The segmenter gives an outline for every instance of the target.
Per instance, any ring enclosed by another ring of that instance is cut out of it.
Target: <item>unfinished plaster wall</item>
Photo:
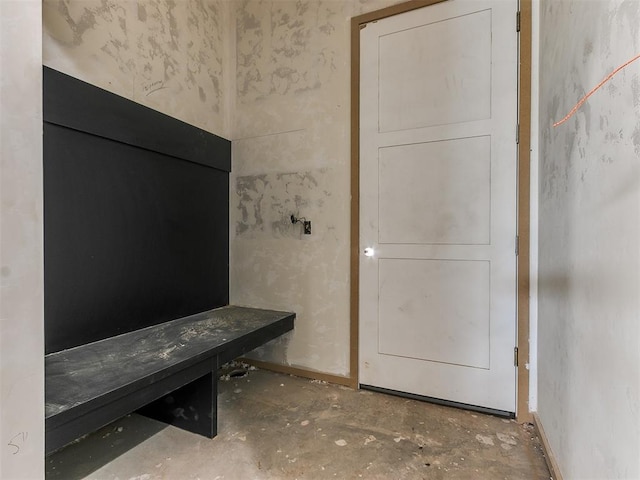
[[[0,4],[0,251],[0,479],[41,479],[44,475],[44,396],[43,273],[42,191],[41,14],[41,0],[3,0]]]
[[[542,0],[541,5],[540,30],[540,170],[538,412],[564,477],[568,479],[640,479],[640,60],[623,70],[585,103],[575,116],[563,125],[554,128],[551,123],[562,118],[581,97],[617,66],[640,53],[640,3],[636,0],[586,1],[576,0]]]
[[[256,358],[342,376],[349,376],[349,348],[350,106],[350,17],[399,2],[395,1],[317,0],[247,0],[235,3],[236,47],[236,88],[233,136],[233,170],[231,180],[231,302],[239,304],[297,311],[296,331],[259,351]],[[289,218],[292,213],[312,221],[312,235],[303,235],[301,225],[291,225]]]
[[[540,74],[539,63],[540,56],[539,51],[540,37],[539,33],[540,7],[540,0],[531,0],[531,28],[532,32],[531,45],[531,118],[530,141],[530,258],[529,266],[530,270],[530,291],[529,318],[530,322],[529,329],[530,334],[529,339],[529,412],[537,412],[537,392],[538,384],[537,377],[538,291],[538,231],[539,225],[538,216],[539,150],[539,78]]]
[[[217,0],[43,0],[43,25],[44,33],[43,54],[44,64],[53,68],[226,138],[230,137],[229,84],[231,77],[225,61],[229,56],[226,51],[231,29],[229,18],[229,2]]]

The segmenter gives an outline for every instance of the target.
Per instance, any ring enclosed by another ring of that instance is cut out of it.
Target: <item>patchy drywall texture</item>
[[[571,479],[640,479],[640,106],[640,62],[636,62],[620,73],[589,99],[571,120],[555,128],[550,124],[562,118],[581,97],[616,67],[640,52],[640,2],[633,0],[619,1],[543,0],[541,4],[540,163],[539,297],[538,406],[539,414],[564,477]]]
[[[540,35],[539,34],[540,0],[532,0],[531,28],[532,32],[531,47],[531,95],[530,166],[530,258],[529,266],[530,270],[529,335],[529,412],[537,411],[538,386],[537,375],[537,341],[538,329],[537,325],[538,313],[538,233],[539,223],[538,219],[539,151],[538,147],[539,107],[539,80],[540,76],[539,61],[540,57],[539,52]]]
[[[43,56],[46,65],[221,136],[230,137],[226,98],[229,89],[223,72],[226,43],[231,31],[228,19],[229,3],[222,0],[43,0],[43,25],[44,33]]]
[[[2,74],[0,81],[0,264],[0,479],[35,479],[44,477],[44,383],[43,272],[42,143],[41,0],[4,1],[0,2],[0,67]]]
[[[329,121],[333,118],[345,119],[344,111],[348,113],[350,53],[350,17],[400,2],[385,0],[243,0],[235,3],[236,29],[236,110],[234,134],[235,138],[253,137],[257,134],[278,133],[308,127],[308,121],[315,119],[314,124],[332,125]],[[341,122],[339,127],[349,126]]]
[[[244,176],[236,178],[236,192],[239,197],[239,216],[236,226],[236,237],[241,238],[257,238],[266,232],[271,236],[277,238],[285,237],[298,238],[301,226],[297,220],[291,218],[292,212],[298,217],[300,210],[319,209],[323,208],[331,196],[330,187],[326,173],[328,169],[320,169],[316,171],[289,173],[267,174]]]
[[[348,210],[348,177],[341,176],[328,162],[319,162],[315,165],[293,160],[287,165],[276,160],[308,153],[307,135],[292,133],[239,141],[234,144],[234,159],[236,170],[232,183],[232,203],[231,295],[233,303],[296,311],[298,315],[294,332],[258,352],[258,358],[344,375],[348,373],[348,280],[348,237],[340,233],[340,229],[348,231],[348,225],[341,225],[341,211]],[[263,161],[263,167],[249,173],[237,162],[239,156]],[[290,214],[305,217],[312,222],[312,235],[304,235],[301,224],[291,224]]]
[[[233,155],[234,169],[231,180],[231,301],[236,304],[294,310],[298,315],[294,332],[257,352],[257,358],[343,376],[349,376],[349,317],[350,139],[350,17],[398,2],[394,1],[247,0],[235,3],[236,47],[236,86]],[[292,213],[312,221],[312,235],[302,235],[302,225],[291,225],[289,218]]]

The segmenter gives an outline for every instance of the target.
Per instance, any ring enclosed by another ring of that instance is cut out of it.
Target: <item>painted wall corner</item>
[[[560,2],[543,0],[540,14],[540,72],[540,150],[538,358],[538,414],[544,423],[549,442],[565,478],[602,478],[623,479],[640,477],[640,327],[638,320],[640,281],[640,112],[640,61],[630,65],[607,82],[566,122],[554,128],[553,123],[563,118],[575,103],[618,66],[640,52],[640,3],[634,1],[584,2],[569,0]]]
[[[42,105],[41,4],[39,0],[5,1],[0,3],[0,64],[3,68],[0,83],[0,363],[0,477],[10,479],[34,479],[44,477],[44,363],[43,283],[42,174]]]
[[[233,170],[231,178],[231,299],[235,303],[293,310],[298,314],[294,333],[254,353],[261,360],[290,365],[342,376],[350,375],[350,296],[349,289],[350,261],[350,20],[353,16],[398,2],[382,0],[336,1],[303,0],[298,1],[246,0],[234,4],[235,27],[236,85],[233,137]],[[312,220],[312,235],[302,235],[301,225],[292,225],[289,218],[291,213]]]

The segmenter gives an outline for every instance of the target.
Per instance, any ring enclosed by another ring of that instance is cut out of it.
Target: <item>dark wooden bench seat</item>
[[[45,408],[46,450],[49,454],[74,440],[142,407],[141,413],[174,425],[212,438],[216,435],[217,385],[217,370],[219,366],[293,329],[294,313],[230,306],[226,306],[51,354],[45,356]]]

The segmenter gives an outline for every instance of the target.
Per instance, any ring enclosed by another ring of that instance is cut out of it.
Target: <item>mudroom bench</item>
[[[213,438],[217,432],[217,370],[219,366],[293,329],[295,313],[231,306],[226,306],[53,353],[45,356],[45,400],[46,452],[51,453],[76,439],[134,411],[189,431]]]

